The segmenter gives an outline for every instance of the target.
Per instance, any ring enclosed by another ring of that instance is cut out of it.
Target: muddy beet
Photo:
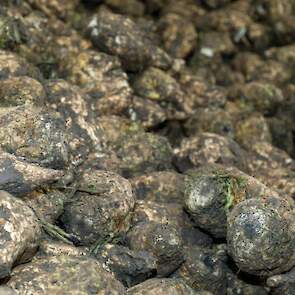
[[[149,295],[294,295],[295,285],[295,161],[295,0],[21,0],[0,0],[0,294]]]

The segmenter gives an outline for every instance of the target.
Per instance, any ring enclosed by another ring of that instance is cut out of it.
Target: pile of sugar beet
[[[0,0],[0,295],[18,294],[23,295],[155,295],[279,295],[295,295],[295,140],[295,0]]]

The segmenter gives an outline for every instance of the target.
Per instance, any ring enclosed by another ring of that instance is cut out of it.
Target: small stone
[[[37,254],[38,258],[46,256],[50,257],[52,256],[56,256],[63,255],[79,257],[88,255],[89,253],[88,249],[84,247],[77,247],[58,241],[46,240],[42,240],[39,246],[39,250]]]
[[[210,8],[211,8],[215,9],[223,6],[229,3],[232,0],[204,0],[203,2]]]
[[[241,30],[246,28],[252,23],[252,19],[250,18],[249,11],[250,6],[248,2],[239,1],[235,8],[235,3],[230,4],[225,7],[221,9],[214,9],[208,13],[205,13],[204,15],[197,19],[198,26],[199,26],[206,30],[210,30],[218,36],[219,32],[227,33],[229,37],[236,36]],[[222,38],[218,38],[216,47],[223,43]],[[217,0],[220,4],[225,2],[225,1],[229,2],[229,0]],[[212,2],[218,2],[215,0],[203,0],[207,3],[211,1]],[[234,38],[229,38],[233,41],[240,41]]]
[[[261,114],[257,113],[252,113],[249,117],[244,119],[237,123],[236,127],[236,131],[235,138],[238,143],[246,149],[251,151],[252,145],[258,142],[266,142],[271,143],[272,140],[270,131],[266,120]]]
[[[227,295],[247,294],[248,295],[265,295],[269,294],[268,290],[266,287],[258,285],[250,284],[241,279],[236,275],[229,270],[227,273]]]
[[[57,190],[51,189],[47,192],[40,192],[36,191],[32,193],[27,195],[23,200],[29,207],[33,209],[37,216],[46,222],[53,224],[63,212],[64,204],[67,200],[67,196],[63,193]]]
[[[118,157],[114,151],[110,150],[105,150],[101,151],[95,151],[89,154],[86,160],[79,167],[82,172],[84,169],[88,169],[101,170],[109,171],[122,175],[122,172],[120,167],[122,166],[122,162]]]
[[[190,113],[194,114],[196,112],[196,108],[203,107],[205,108],[210,107],[224,107],[226,103],[227,99],[227,95],[223,88],[213,85],[209,85],[208,81],[201,77],[192,73],[187,69],[181,71],[178,81],[181,86],[181,88],[187,97],[186,102],[188,106],[186,107],[191,109]]]
[[[18,45],[24,41],[25,37],[23,25],[21,21],[17,18],[13,16],[4,14],[0,12],[0,49],[8,49],[13,50]]]
[[[143,15],[145,11],[145,7],[143,3],[138,0],[106,0],[105,3],[114,11],[121,14],[126,14],[132,16],[138,17],[143,16]]]
[[[112,115],[108,116],[101,116],[97,118],[95,122],[99,131],[99,137],[104,146],[107,150],[111,149],[113,145],[119,145],[122,137],[129,136],[139,132],[144,132],[143,126],[139,123],[120,116]]]
[[[185,97],[183,92],[180,86],[176,80],[165,72],[159,69],[151,67],[147,69],[134,80],[133,86],[135,93],[140,96],[158,102],[166,111],[168,118],[182,118],[186,116],[185,101]]]
[[[285,46],[275,47],[269,49],[265,52],[265,56],[266,56],[269,58],[271,58],[283,63],[291,65],[291,64],[294,65],[295,63],[295,57],[294,52],[295,48],[294,44],[290,44]]]
[[[163,225],[170,225],[174,227],[178,232],[181,237],[184,246],[197,245],[206,247],[212,245],[212,238],[195,227],[191,220],[187,214],[183,209],[183,205],[175,203],[159,203],[150,201],[138,200],[135,206],[132,223],[135,225],[140,223],[153,222],[159,223]]]
[[[295,151],[294,146],[293,138],[292,129],[288,122],[282,118],[276,117],[272,117],[267,119],[267,123],[269,127],[271,134],[272,140],[272,144],[276,147],[281,149],[285,151],[290,155],[293,155]]]
[[[245,85],[240,89],[240,93],[241,99],[245,104],[250,105],[254,109],[265,114],[273,114],[276,110],[280,104],[284,103],[284,97],[282,91],[277,87],[273,85],[268,83],[258,82],[250,82]]]
[[[149,100],[142,98],[143,97],[134,96],[132,102],[132,104],[128,107],[127,114],[130,119],[131,120],[135,122],[139,122],[147,129],[156,127],[165,121],[166,121],[167,118],[165,110],[156,102],[155,101]]]
[[[197,135],[206,132],[215,133],[222,136],[227,137],[234,139],[235,132],[236,116],[227,111],[222,108],[213,108],[197,108],[192,116],[188,119],[184,125],[185,133],[190,136]]]
[[[90,105],[90,98],[85,94],[84,94],[80,88],[61,79],[56,80],[46,80],[45,87],[47,94],[46,105],[52,110],[59,113],[66,125],[67,132],[71,134],[71,139],[69,142],[69,146],[73,157],[72,162],[76,163],[84,159],[85,160],[90,152],[100,145],[100,141],[98,131],[95,125],[94,113]]]
[[[294,294],[295,290],[295,272],[294,268],[289,271],[285,273],[272,276],[267,279],[266,283],[269,288],[271,288],[271,293],[275,295],[283,294],[290,295]]]
[[[253,166],[251,166],[251,156],[249,159],[249,167],[251,172],[257,177],[259,177],[258,174],[256,176],[255,170],[258,170],[262,168],[274,169],[279,168],[284,168],[291,169],[294,161],[286,152],[278,148],[267,142],[258,142],[253,144],[252,149],[254,158],[253,161]]]
[[[142,1],[144,2],[147,8],[148,12],[152,13],[153,12],[158,12],[166,6],[169,2],[169,0],[146,0]]]
[[[197,33],[194,24],[190,21],[184,18],[177,14],[170,13],[165,15],[159,19],[158,26],[158,30],[161,36],[164,49],[172,56],[176,58],[186,58],[195,48],[197,44]]]
[[[57,0],[45,1],[47,0],[28,0],[29,3],[35,7],[40,10],[46,15],[49,17],[53,15],[54,15],[64,20],[67,18],[71,11],[73,11],[78,8],[77,7],[79,3],[79,0],[63,1],[61,2]]]

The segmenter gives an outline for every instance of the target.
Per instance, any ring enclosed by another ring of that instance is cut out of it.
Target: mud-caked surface
[[[225,238],[227,231],[227,215],[236,205],[244,200],[251,198],[263,198],[267,195],[279,196],[276,191],[270,189],[256,179],[241,171],[236,168],[223,166],[215,164],[201,167],[198,169],[190,170],[187,174],[185,180],[185,187],[184,200],[185,206],[194,221],[196,225],[211,233],[215,238]]]
[[[295,289],[295,277],[294,268],[289,271],[283,274],[276,275],[272,276],[267,279],[267,285],[271,290],[272,293],[276,295],[279,294],[283,294],[290,295],[294,293]]]
[[[66,128],[62,122],[55,113],[51,114],[39,108],[33,108],[26,106],[17,106],[19,107],[1,108],[0,111],[0,121],[1,131],[0,135],[1,143],[1,148],[5,151],[21,157],[32,163],[37,163],[45,167],[56,169],[62,169],[67,165],[69,160],[68,153],[68,143],[66,133],[62,131]]]
[[[41,167],[35,164],[28,163],[21,158],[5,152],[0,151],[0,169],[1,173],[0,184],[0,189],[4,190],[17,196],[22,197],[28,193],[32,192],[36,189],[41,187],[45,187],[56,182],[63,177],[64,173],[63,171],[46,168]]]
[[[87,294],[190,295],[293,295],[295,283],[295,212],[294,208],[295,190],[295,0],[290,0],[0,0],[0,191],[0,294],[39,295]]]
[[[12,289],[6,286],[1,286],[0,289],[0,294],[3,295],[15,295],[17,294],[16,291],[15,291]]]
[[[74,235],[79,241],[80,245],[92,245],[96,243],[100,243],[114,237],[127,232],[130,226],[131,213],[135,202],[129,181],[114,173],[103,171],[90,170],[84,173],[81,177],[76,192],[65,206],[63,215],[61,217],[61,221],[66,231]]]
[[[62,293],[69,294],[85,295],[94,294],[108,294],[125,295],[125,289],[123,285],[113,277],[113,276],[103,269],[102,265],[90,258],[82,257],[76,257],[64,255],[59,256],[45,257],[34,260],[31,264],[19,266],[14,271],[8,285],[14,289],[20,294],[48,294],[48,293],[57,295]]]
[[[103,264],[105,268],[114,273],[118,280],[122,282],[126,287],[130,287],[138,284],[142,282],[151,277],[155,276],[157,267],[157,259],[153,255],[146,251],[134,251],[129,249],[129,248],[118,245],[107,244],[96,254],[96,258]]]
[[[189,287],[184,281],[177,279],[173,279],[169,278],[171,279],[151,279],[144,282],[132,288],[128,289],[127,294],[134,295],[144,295],[154,294],[156,293],[160,295],[165,294],[182,295],[186,294],[188,295],[192,295],[199,294]],[[201,292],[200,295],[202,294]]]
[[[161,172],[155,172],[148,174],[136,177],[130,179],[134,193],[137,199],[137,200],[154,201],[158,203],[177,203],[182,204],[183,200],[184,190],[184,176],[180,174],[171,171],[163,171]]]
[[[228,225],[227,238],[230,254],[241,269],[249,273],[255,274],[266,275],[277,274],[289,270],[294,264],[294,220],[294,200],[287,198],[277,198],[272,196],[261,199],[252,199],[246,200],[237,205],[232,211],[229,216]]]
[[[205,249],[198,247],[194,247],[186,249],[186,259],[182,266],[171,276],[173,277],[182,279],[192,288],[197,291],[205,290],[213,293],[214,294],[226,294],[226,270],[224,266],[221,258],[213,250],[209,249]]]
[[[256,295],[254,294],[260,295],[264,295],[269,294],[269,288],[262,285],[253,285],[248,282],[246,282],[234,274],[229,270],[227,273],[227,293],[225,294],[232,295],[239,294],[243,294]]]
[[[87,31],[94,45],[99,49],[110,54],[119,56],[120,57],[125,68],[132,71],[140,70],[149,65],[153,65],[166,68],[170,66],[171,60],[168,54],[153,43],[150,39],[145,36],[145,32],[140,29],[130,18],[109,12],[111,11],[102,9],[99,13],[92,18],[88,25]]]
[[[24,202],[16,198],[4,191],[0,191],[0,209],[1,231],[0,240],[1,244],[0,251],[1,252],[0,259],[0,278],[3,278],[9,275],[13,265],[29,261],[33,256],[37,249],[41,233],[41,229],[38,223],[38,221],[31,208],[27,206]]]
[[[180,235],[176,228],[172,225],[159,223],[152,221],[154,222],[141,222],[136,225],[128,232],[127,239],[127,243],[129,247],[133,250],[139,250],[148,251],[157,258],[157,275],[161,277],[166,276],[170,274],[179,267],[184,260],[184,253],[182,247],[182,240]]]

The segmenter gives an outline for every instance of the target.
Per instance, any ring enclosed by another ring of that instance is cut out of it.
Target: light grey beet
[[[228,221],[227,240],[229,253],[240,269],[248,273],[256,275],[269,276],[281,273],[290,270],[295,264],[295,208],[293,199],[286,197],[282,198],[267,196],[266,197],[257,199],[258,198],[249,199],[242,202],[233,208],[228,217]]]
[[[184,203],[187,210],[197,226],[207,231],[217,238],[225,238],[227,230],[227,216],[231,209],[245,199],[256,198],[260,198],[266,195],[271,195],[278,196],[277,192],[270,189],[256,179],[234,167],[225,167],[221,165],[214,164],[203,166],[198,169],[192,170],[187,173],[185,181],[185,192]]]

